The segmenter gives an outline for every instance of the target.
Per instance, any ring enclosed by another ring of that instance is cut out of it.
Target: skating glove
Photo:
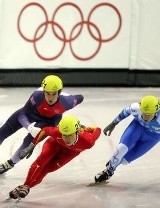
[[[86,127],[86,129],[88,132],[92,132],[98,127],[92,126],[88,127]]]
[[[27,129],[28,131],[32,136],[33,137],[35,138],[37,135],[41,130],[41,128],[37,127],[35,127],[35,122],[33,123],[31,123],[28,127]]]
[[[111,123],[106,127],[105,127],[103,131],[106,136],[108,135],[109,137],[117,124],[114,122],[113,122]]]
[[[24,149],[20,151],[19,155],[20,159],[22,159],[26,157],[27,160],[32,154],[35,147],[35,146],[32,142],[29,146]]]

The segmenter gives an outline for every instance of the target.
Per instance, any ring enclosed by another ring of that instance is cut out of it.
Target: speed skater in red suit
[[[83,151],[92,147],[95,143],[95,142],[99,137],[101,133],[101,129],[98,127],[86,127],[81,124],[78,118],[71,116],[66,116],[62,118],[58,126],[59,127],[44,127],[29,146],[20,152],[20,158],[24,158],[24,157],[28,158],[32,153],[36,145],[41,141],[47,136],[51,136],[45,141],[40,154],[36,160],[31,165],[27,176],[25,181],[23,185],[18,186],[9,193],[10,198],[16,199],[19,198],[23,198],[28,195],[31,188],[39,184],[47,174],[57,170],[66,164],[77,156]]]

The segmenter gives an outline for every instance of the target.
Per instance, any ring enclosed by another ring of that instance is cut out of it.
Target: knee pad
[[[121,162],[122,165],[128,165],[129,163],[124,157]]]

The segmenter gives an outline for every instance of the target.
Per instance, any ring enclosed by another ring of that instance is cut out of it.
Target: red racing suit
[[[95,142],[99,137],[101,133],[101,129],[98,127],[94,127],[82,128],[78,133],[78,138],[77,142],[73,145],[70,146],[66,145],[66,144],[62,138],[62,134],[59,131],[58,127],[44,127],[41,131],[33,141],[33,144],[36,144],[43,140],[46,136],[50,136],[43,145],[41,153],[38,157],[33,163],[30,168],[25,182],[24,184],[29,186],[30,188],[40,183],[45,176],[49,173],[54,171],[60,168],[66,164],[81,153],[83,151],[87,149],[90,149],[95,143]]]

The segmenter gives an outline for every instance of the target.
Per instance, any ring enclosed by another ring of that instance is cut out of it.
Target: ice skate
[[[21,185],[20,187],[19,194],[20,199],[21,198],[25,198],[28,194],[30,190],[30,187],[26,185]]]
[[[13,168],[14,166],[13,162],[11,160],[7,160],[6,162],[0,164],[0,174],[2,174]]]
[[[95,182],[98,183],[104,182],[110,179],[113,174],[113,173],[106,169],[96,175],[95,178]]]
[[[10,198],[8,199],[15,199],[20,200],[21,198],[25,198],[28,194],[30,190],[29,186],[25,185],[21,185],[15,188],[15,189],[10,192],[9,191],[9,196]]]
[[[18,199],[20,197],[19,194],[19,193],[21,186],[19,186],[17,187],[10,192],[9,193],[9,197],[11,197],[7,199],[9,200],[10,199]]]

